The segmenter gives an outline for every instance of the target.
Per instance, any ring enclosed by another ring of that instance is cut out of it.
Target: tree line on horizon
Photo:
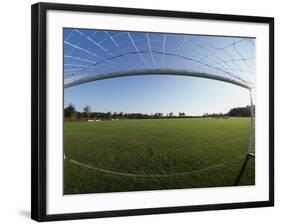
[[[202,117],[251,117],[251,106],[247,105],[246,107],[238,107],[230,109],[227,113],[204,113]],[[255,106],[253,106],[253,112],[255,115]]]
[[[208,118],[208,117],[212,118],[216,118],[239,117],[251,117],[251,106],[247,105],[246,107],[238,107],[230,109],[228,113],[205,113],[201,116],[196,116],[186,115],[183,111],[176,114],[172,112],[165,114],[159,112],[152,114],[137,113],[109,112],[93,112],[91,107],[88,104],[84,107],[82,112],[77,111],[74,105],[70,103],[67,107],[64,108],[64,117],[66,121],[70,121],[97,120],[101,120],[124,119],[150,119],[173,118]],[[255,112],[255,105],[254,110]]]

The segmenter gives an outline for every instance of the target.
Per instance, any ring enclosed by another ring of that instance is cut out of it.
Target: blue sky
[[[193,71],[206,72],[248,82],[255,83],[255,38],[217,37],[189,35],[161,34],[138,32],[125,32],[76,29],[64,29],[64,77],[65,83],[74,80],[110,72],[148,68],[188,69]],[[249,105],[249,93],[246,89],[227,83],[208,79],[168,75],[161,75],[126,77],[102,80],[83,84],[65,89],[64,94],[64,105],[66,106],[70,103],[74,104],[77,110],[81,112],[85,105],[90,105],[93,111],[101,112],[148,113],[161,112],[165,114],[171,112],[184,112],[189,115],[200,115],[204,113],[213,113],[226,112],[233,107]]]

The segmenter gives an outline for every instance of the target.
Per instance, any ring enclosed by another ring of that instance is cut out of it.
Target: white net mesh
[[[65,88],[90,81],[108,74],[124,72],[128,75],[130,72],[141,71],[157,71],[160,75],[162,70],[168,73],[174,71],[183,71],[191,73],[201,73],[211,77],[214,75],[249,87],[253,87],[255,82],[255,39],[248,37],[230,37],[212,36],[181,34],[155,33],[118,31],[112,31],[88,29],[74,29],[68,28],[64,30],[64,84]]]

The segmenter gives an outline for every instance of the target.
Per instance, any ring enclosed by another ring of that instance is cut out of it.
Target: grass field
[[[215,119],[207,118],[195,118],[193,119],[166,119],[144,120],[128,120],[92,122],[64,122],[64,151],[65,155],[64,166],[64,194],[70,194],[130,191],[203,187],[228,186],[233,185],[244,161],[248,145],[249,136],[250,118]],[[240,185],[255,185],[255,160],[251,158],[241,179]]]

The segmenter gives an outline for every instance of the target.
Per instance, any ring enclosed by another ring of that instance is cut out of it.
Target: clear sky
[[[215,37],[190,35],[158,34],[145,33],[86,30],[64,29],[64,71],[65,83],[75,78],[81,78],[110,72],[144,68],[165,68],[190,70],[232,77],[233,79],[254,82],[255,78],[255,40],[251,38]],[[225,112],[234,107],[250,105],[248,90],[235,85],[219,81],[200,78],[178,76],[170,75],[157,75],[114,78],[87,83],[65,89],[64,96],[64,106],[73,103],[78,111],[82,111],[85,105],[90,105],[93,111],[99,112],[150,113],[160,112],[165,114],[171,112],[176,113],[183,112],[189,115],[201,115],[205,113],[214,113]],[[192,60],[184,60],[177,55],[183,56]],[[128,52],[138,52],[135,54],[128,54]],[[112,61],[105,60],[113,57]]]

